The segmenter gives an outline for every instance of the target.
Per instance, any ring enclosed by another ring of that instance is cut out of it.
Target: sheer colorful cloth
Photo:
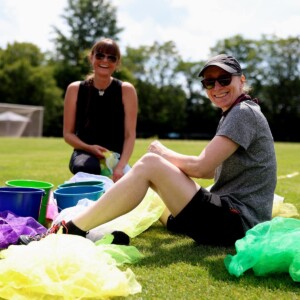
[[[20,235],[33,235],[42,233],[46,232],[47,229],[39,223],[32,217],[20,217],[9,211],[0,211],[0,249],[6,249],[9,245],[16,244]]]

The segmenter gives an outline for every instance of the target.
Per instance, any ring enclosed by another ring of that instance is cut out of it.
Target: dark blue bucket
[[[0,211],[8,210],[12,212],[18,216],[25,217],[32,217],[37,220],[38,220],[41,204],[41,202],[45,192],[43,189],[30,188],[24,187],[0,187]]]
[[[92,185],[90,186],[83,186],[65,187],[59,188],[55,190],[53,194],[57,204],[59,213],[62,209],[63,209],[71,207],[76,206],[79,200],[86,198],[95,201],[99,199],[100,197],[104,192],[104,188],[101,186]]]

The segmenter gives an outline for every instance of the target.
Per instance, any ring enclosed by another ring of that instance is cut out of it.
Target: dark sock
[[[121,231],[115,231],[111,233],[114,237],[113,242],[112,240],[112,244],[121,245],[128,245],[130,244],[130,240],[129,236],[125,233]]]
[[[65,224],[65,227],[67,228],[63,228],[63,233],[77,235],[84,237],[86,237],[87,232],[82,230],[75,225],[72,221],[70,221]]]

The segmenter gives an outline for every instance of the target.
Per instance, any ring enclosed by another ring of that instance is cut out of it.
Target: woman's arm
[[[127,82],[123,82],[122,87],[122,98],[124,107],[125,115],[124,125],[125,129],[124,133],[125,137],[122,151],[119,162],[114,170],[113,179],[115,182],[119,179],[124,175],[123,170],[128,163],[133,151],[136,138],[136,130],[138,107],[138,100],[136,91],[133,85]]]
[[[170,162],[176,166],[189,177],[208,179],[213,178],[215,170],[220,164],[234,153],[237,149],[240,146],[234,142],[230,139],[224,136],[215,136],[202,151],[199,156],[192,156],[180,154],[164,146],[158,141],[154,141],[149,147],[149,151],[157,154],[163,157]]]

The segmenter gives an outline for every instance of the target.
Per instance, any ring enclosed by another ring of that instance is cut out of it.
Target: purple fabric
[[[32,235],[44,233],[48,230],[44,226],[37,222],[34,218],[30,217],[20,217],[11,212],[7,210],[5,211],[0,211],[0,249],[4,249],[8,247],[8,246],[12,244],[16,244],[20,235]]]

